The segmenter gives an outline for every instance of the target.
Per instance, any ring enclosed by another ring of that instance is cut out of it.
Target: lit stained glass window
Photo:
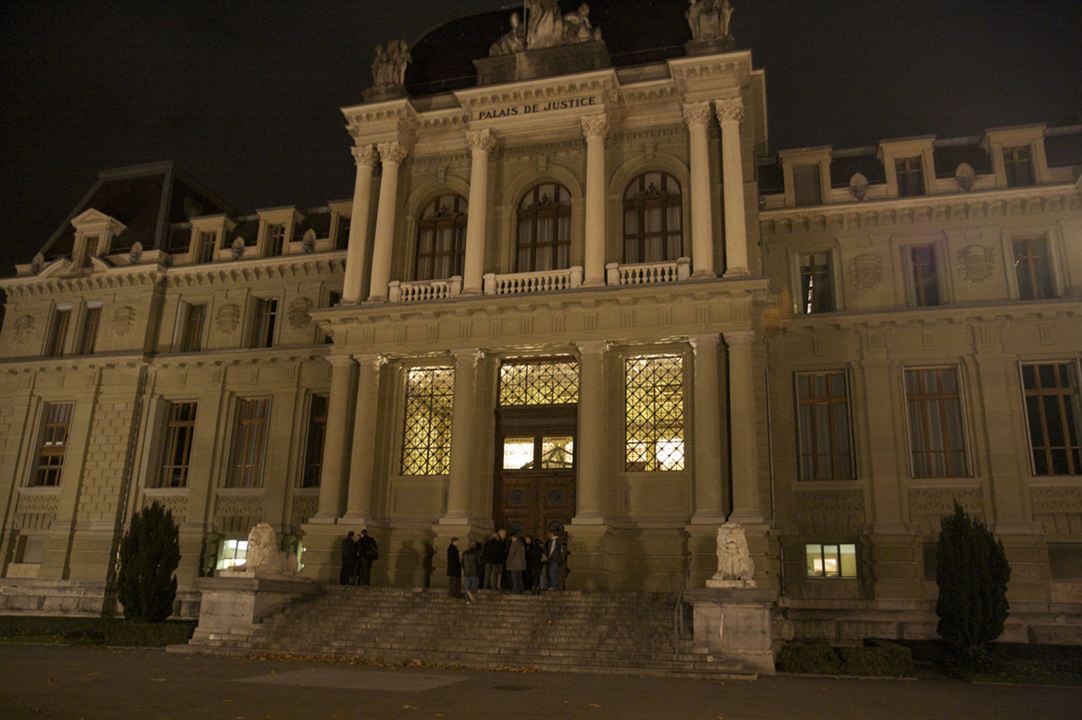
[[[403,475],[444,475],[449,473],[450,461],[454,382],[454,372],[452,368],[443,367],[412,368],[407,373],[404,428],[401,465]]]
[[[579,378],[577,364],[573,359],[559,359],[551,361],[528,363],[506,363],[501,366],[500,375],[500,405],[505,407],[510,406],[521,406],[577,404],[579,399]]]
[[[630,471],[680,471],[685,469],[685,435],[683,359],[679,356],[640,356],[627,358],[625,366],[625,449],[626,469]]]

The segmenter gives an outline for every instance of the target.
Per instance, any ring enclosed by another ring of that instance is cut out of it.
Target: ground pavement
[[[384,718],[466,720],[594,719],[752,720],[947,719],[1049,719],[1082,717],[1082,688],[1034,686],[975,685],[935,680],[904,681],[839,679],[778,676],[750,683],[609,676],[483,672],[422,668],[389,668],[168,654],[160,651],[0,643],[0,719],[17,720],[43,718],[124,720],[128,718],[221,720],[260,719],[378,720]]]

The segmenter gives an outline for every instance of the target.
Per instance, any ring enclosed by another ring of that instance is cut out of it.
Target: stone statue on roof
[[[694,41],[713,40],[729,37],[730,32],[730,23],[733,12],[733,8],[728,0],[689,0],[689,6],[686,15]]]
[[[558,46],[566,43],[566,34],[565,23],[556,0],[526,0],[527,18],[527,25],[526,44],[529,49],[534,49]]]
[[[565,35],[565,42],[572,43],[588,42],[601,39],[601,29],[594,29],[589,19],[590,9],[588,3],[582,3],[576,11],[564,15]]]
[[[376,46],[375,55],[371,66],[374,87],[380,88],[403,87],[406,69],[411,59],[408,43],[404,40],[392,40],[385,47],[381,44]]]
[[[525,34],[519,13],[515,12],[510,16],[511,30],[493,43],[490,49],[489,56],[495,56],[508,55],[526,50],[526,43]]]

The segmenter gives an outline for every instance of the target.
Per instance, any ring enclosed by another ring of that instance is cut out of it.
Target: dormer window
[[[286,228],[285,224],[269,224],[266,230],[267,256],[278,256],[282,255],[286,233]]]
[[[335,249],[340,250],[344,250],[348,248],[349,237],[351,225],[351,217],[339,214],[337,225],[337,232],[335,240]]]
[[[217,233],[213,232],[199,232],[199,244],[197,262],[203,264],[213,263],[215,258],[217,247]]]
[[[1031,148],[1027,145],[1022,146],[1003,148],[1003,156],[1007,182],[1008,187],[1020,187],[1034,185],[1034,175]]]
[[[819,164],[812,165],[801,165],[793,168],[793,177],[795,200],[796,207],[822,205],[821,173]]]
[[[89,236],[84,239],[84,250],[78,262],[79,267],[84,268],[89,268],[92,264],[91,258],[95,257],[99,254],[100,242],[99,236]]]
[[[899,197],[909,197],[920,196],[925,194],[922,160],[920,156],[900,158],[895,161],[895,166]]]

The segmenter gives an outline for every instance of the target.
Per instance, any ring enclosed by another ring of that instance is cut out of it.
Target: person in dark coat
[[[447,549],[447,567],[446,572],[448,579],[448,588],[450,596],[456,598],[462,598],[461,587],[462,564],[457,543],[459,538],[452,538]]]
[[[341,560],[340,585],[352,584],[356,575],[357,565],[356,543],[354,541],[354,531],[349,531],[346,537],[341,542]]]
[[[507,531],[501,529],[491,536],[484,544],[482,553],[485,568],[484,589],[497,590],[500,586],[500,576],[502,575],[505,556],[504,540]]]
[[[361,530],[357,548],[359,585],[364,586],[369,586],[371,579],[371,570],[373,562],[378,558],[378,545],[374,539],[368,535],[367,530]]]
[[[462,569],[464,580],[464,587],[467,598],[467,604],[477,601],[475,594],[480,586],[481,575],[484,569],[482,553],[482,546],[481,542],[475,542],[473,546],[466,550],[462,555]]]
[[[524,539],[527,569],[524,578],[525,584],[527,588],[536,594],[541,588],[542,557],[543,549],[541,540],[536,540],[528,534]]]
[[[547,588],[550,590],[557,590],[562,589],[562,579],[565,550],[563,542],[560,537],[559,533],[551,530],[549,539],[546,544],[545,551],[547,558],[547,577],[548,583]]]
[[[525,546],[517,534],[512,533],[510,537],[510,541],[508,545],[508,551],[506,567],[511,576],[512,583],[512,587],[514,594],[523,594],[524,590],[523,576],[527,566]]]

